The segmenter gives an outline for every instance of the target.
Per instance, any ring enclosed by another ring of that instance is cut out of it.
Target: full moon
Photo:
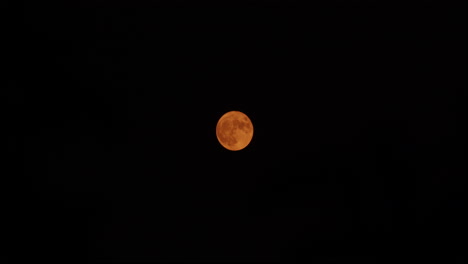
[[[251,121],[248,116],[241,112],[237,111],[231,111],[224,114],[219,120],[216,127],[216,135],[218,140],[223,147],[227,149],[232,151],[236,151],[244,149],[250,142],[253,136],[253,125]]]

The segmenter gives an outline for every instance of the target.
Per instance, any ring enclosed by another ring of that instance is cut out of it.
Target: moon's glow
[[[222,146],[229,150],[235,151],[243,149],[249,144],[253,136],[253,126],[251,120],[244,113],[237,111],[231,111],[224,114],[219,120],[216,127],[216,133],[218,140]]]

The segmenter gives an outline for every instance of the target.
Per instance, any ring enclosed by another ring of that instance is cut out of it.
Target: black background
[[[289,261],[307,258],[316,263],[393,263],[404,259],[462,261],[459,240],[466,203],[460,198],[465,190],[465,91],[466,32],[462,6],[444,7],[429,1],[413,6],[371,1],[328,1],[306,5],[295,1],[239,1],[235,2],[155,1],[76,1],[69,3],[18,2],[7,4],[11,18],[7,32],[7,125],[9,148],[14,173],[6,173],[7,208],[9,252],[7,262],[31,260],[91,263],[188,261]],[[220,116],[231,109],[247,113],[254,125],[254,138],[248,148],[237,152],[225,151],[217,141],[214,128]]]

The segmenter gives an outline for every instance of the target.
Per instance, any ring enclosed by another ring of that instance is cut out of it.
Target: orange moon
[[[229,150],[234,151],[242,150],[249,144],[252,139],[253,135],[253,125],[251,121],[248,116],[241,112],[237,111],[231,111],[224,114],[219,120],[216,127],[216,135],[218,140],[223,147]]]

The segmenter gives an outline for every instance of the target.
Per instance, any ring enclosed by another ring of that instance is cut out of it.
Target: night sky
[[[6,263],[25,261],[71,263],[237,262],[286,262],[307,258],[310,263],[400,263],[404,257],[414,262],[437,259],[445,263],[461,263],[463,256],[459,243],[466,204],[461,197],[466,188],[465,136],[466,64],[466,22],[461,7],[444,8],[430,1],[413,6],[377,1],[325,1],[306,6],[296,1],[93,1],[48,4],[40,1],[19,1],[7,5],[11,18],[7,35],[7,112],[6,125],[9,156],[5,180],[8,253]],[[234,110],[247,114],[254,124],[254,136],[249,146],[240,151],[227,151],[216,141],[215,124],[224,113]]]

